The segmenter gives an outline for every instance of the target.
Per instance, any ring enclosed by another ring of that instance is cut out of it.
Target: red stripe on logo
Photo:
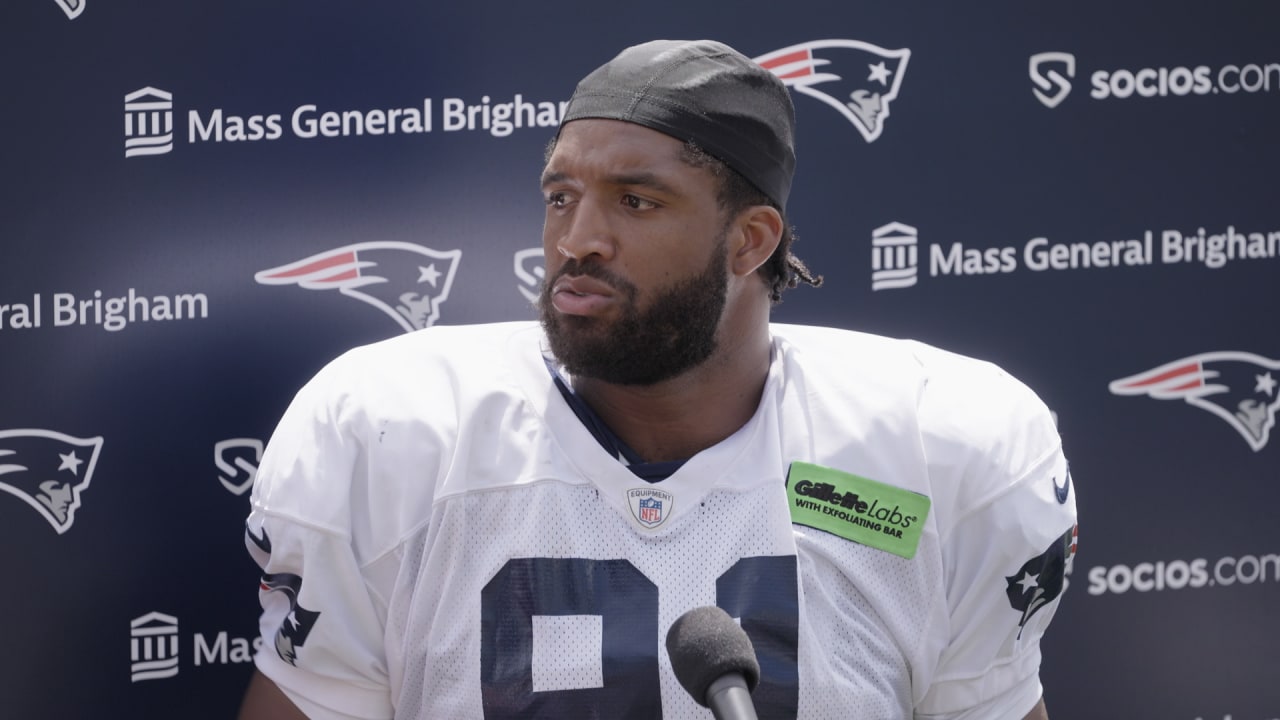
[[[359,273],[358,269],[352,268],[331,276],[311,281],[309,282],[320,283],[330,283],[353,279],[359,277]]]
[[[355,254],[353,250],[348,252],[330,255],[303,266],[270,275],[271,278],[288,278],[311,274],[329,268],[341,265],[355,263]]]
[[[812,74],[812,57],[809,50],[804,49],[798,51],[774,58],[773,58],[762,64],[766,69],[770,69],[794,63],[801,62],[809,63],[808,66],[778,77],[785,79],[804,76]]]
[[[1191,363],[1165,372],[1155,376],[1145,377],[1140,380],[1129,383],[1126,387],[1142,387],[1154,384],[1158,384],[1170,379],[1190,373],[1199,373],[1201,368],[1199,363]],[[1190,385],[1185,387],[1195,387],[1199,385],[1199,377]],[[1181,387],[1177,389],[1185,389]]]

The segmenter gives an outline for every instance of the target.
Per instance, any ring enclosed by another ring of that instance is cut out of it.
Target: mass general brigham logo
[[[894,221],[873,230],[872,237],[872,291],[911,287],[917,283],[918,275],[918,232],[917,227]]]
[[[151,612],[130,621],[131,682],[169,678],[177,675],[179,671],[179,630],[177,617],[160,612]]]
[[[124,100],[125,157],[165,154],[171,152],[174,146],[173,123],[173,98],[171,93],[149,86],[127,94]]]

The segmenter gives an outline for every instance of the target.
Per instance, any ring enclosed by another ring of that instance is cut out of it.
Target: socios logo
[[[1089,97],[1095,100],[1121,100],[1133,98],[1154,98],[1265,93],[1280,90],[1280,63],[1253,63],[1227,64],[1215,68],[1204,64],[1130,68],[1102,68],[1086,73],[1089,81]],[[1030,56],[1029,73],[1036,99],[1049,108],[1057,107],[1070,93],[1077,68],[1077,59],[1073,54],[1064,52],[1042,52]]]
[[[56,4],[61,8],[68,18],[73,20],[80,16],[85,8],[85,0],[55,0]]]
[[[536,304],[539,294],[541,285],[545,278],[545,270],[544,253],[541,247],[518,250],[514,255],[514,272],[518,281],[517,289],[528,302]]]
[[[235,495],[242,495],[252,487],[264,447],[261,439],[251,438],[231,438],[215,443],[214,452],[215,464],[219,471],[218,479],[224,488]]]
[[[1222,351],[1202,353],[1164,364],[1143,372],[1113,381],[1109,386],[1110,393],[1117,395],[1144,395],[1161,400],[1182,400],[1222,419],[1238,432],[1254,451],[1260,451],[1267,444],[1280,402],[1276,376],[1280,374],[1280,362],[1247,352]]]
[[[1238,585],[1273,584],[1280,581],[1280,554],[1225,556],[1212,562],[1204,557],[1187,560],[1177,559],[1169,561],[1141,562],[1133,565],[1095,566],[1088,571],[1088,594],[1093,595],[1157,592]]]
[[[61,535],[73,526],[76,510],[81,506],[81,496],[90,484],[103,443],[103,437],[82,438],[44,429],[0,430],[0,490],[19,498],[40,514]]]
[[[799,92],[819,100],[836,110],[857,129],[867,142],[873,142],[880,136],[891,109],[891,103],[897,98],[910,55],[910,49],[889,50],[863,41],[842,39],[812,41],[787,47],[756,57],[754,61],[775,74],[788,86]]]
[[[267,285],[294,285],[311,290],[337,290],[342,294],[373,306],[395,321],[407,333],[430,326],[439,318],[441,304],[447,301],[462,250],[439,251],[407,242],[391,241],[373,241],[353,244],[306,257],[300,260],[255,273],[256,283]]]
[[[1035,86],[1032,90],[1036,98],[1047,107],[1054,108],[1064,100],[1071,91],[1071,80],[1075,75],[1075,55],[1064,52],[1043,52],[1031,56],[1029,63],[1029,75]]]

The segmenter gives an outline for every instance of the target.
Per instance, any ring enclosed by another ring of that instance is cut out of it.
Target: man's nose
[[[576,203],[573,210],[564,223],[560,237],[556,240],[556,250],[565,257],[581,261],[593,256],[606,261],[612,259],[615,251],[615,239],[608,211],[598,199],[584,197]]]

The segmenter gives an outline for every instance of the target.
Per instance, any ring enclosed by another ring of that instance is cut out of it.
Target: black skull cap
[[[600,118],[631,122],[666,134],[683,142],[691,141],[744,176],[783,210],[787,201],[795,167],[794,136],[795,113],[789,92],[778,77],[727,45],[711,40],[682,41],[656,40],[627,48],[579,82],[561,121],[561,127],[577,119]]]

